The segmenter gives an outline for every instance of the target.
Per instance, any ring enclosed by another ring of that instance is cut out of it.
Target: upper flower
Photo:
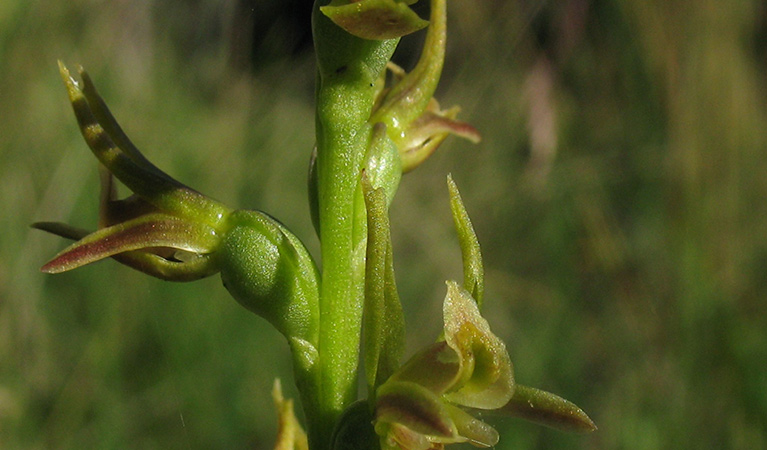
[[[446,0],[431,0],[430,20],[424,45],[419,61],[411,72],[407,73],[397,65],[390,63],[387,67],[392,74],[393,82],[391,87],[382,89],[378,97],[369,121],[371,124],[382,123],[386,125],[388,135],[396,145],[402,159],[403,172],[408,172],[419,165],[434,152],[449,134],[454,134],[476,143],[480,141],[481,137],[476,129],[467,123],[455,120],[460,109],[456,106],[443,111],[434,96],[441,75],[445,56],[446,34]]]
[[[408,6],[418,0],[334,0],[319,9],[341,28],[358,37],[379,40],[396,38],[428,26],[424,47],[420,58],[414,69],[408,73],[394,63],[389,63],[387,67],[392,76],[392,86],[385,87],[387,73],[382,74],[377,87],[379,91],[369,121],[370,125],[383,124],[389,137],[397,147],[401,160],[401,171],[408,172],[419,165],[430,156],[449,134],[454,134],[476,143],[481,139],[478,131],[469,124],[455,120],[461,108],[455,107],[443,110],[433,96],[441,76],[445,55],[446,33],[446,0],[431,0],[430,21],[421,20]]]

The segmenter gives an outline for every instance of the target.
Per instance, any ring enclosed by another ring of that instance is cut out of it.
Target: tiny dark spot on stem
[[[335,73],[337,74],[341,74],[345,72],[346,71],[348,67],[345,65],[336,69]]]

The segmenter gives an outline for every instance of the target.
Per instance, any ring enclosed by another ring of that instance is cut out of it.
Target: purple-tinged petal
[[[446,111],[439,110],[438,103],[432,99],[432,106],[411,124],[407,131],[403,134],[404,138],[400,143],[400,152],[404,172],[408,172],[417,167],[430,157],[446,138],[452,134],[467,139],[475,144],[482,140],[478,131],[472,125],[455,119],[459,111],[458,106]]]
[[[381,386],[378,390],[375,414],[376,429],[379,433],[387,428],[385,424],[399,424],[419,434],[426,436],[429,441],[443,442],[444,443],[466,441],[458,433],[446,405],[441,398],[426,388],[416,383],[406,382],[389,381]]]
[[[210,227],[163,214],[156,213],[146,215],[93,232],[64,250],[40,269],[47,273],[58,273],[70,270],[95,261],[121,253],[143,249],[168,248],[199,254],[206,254],[212,252],[218,244],[219,239],[215,230]]]

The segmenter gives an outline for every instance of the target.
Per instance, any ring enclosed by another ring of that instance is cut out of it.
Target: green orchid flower
[[[133,144],[116,121],[97,91],[87,72],[80,68],[81,83],[74,79],[67,68],[59,61],[59,68],[84,139],[100,162],[101,190],[98,229],[92,232],[53,222],[39,222],[32,226],[75,241],[41,268],[46,273],[59,273],[110,257],[133,268],[163,280],[190,281],[220,273],[225,286],[242,305],[268,320],[298,348],[307,366],[315,356],[318,331],[318,274],[316,266],[301,242],[275,219],[260,211],[234,210],[180,183],[149,162]],[[117,199],[115,176],[133,192],[128,198]]]
[[[461,108],[455,107],[443,110],[434,96],[441,74],[444,63],[446,39],[446,0],[431,0],[430,21],[422,53],[414,69],[408,73],[392,62],[386,66],[392,77],[392,86],[380,89],[369,122],[372,124],[381,123],[385,124],[387,133],[398,149],[402,160],[402,170],[408,172],[422,163],[435,151],[448,135],[453,134],[467,139],[477,144],[481,139],[478,131],[467,123],[455,120]]]
[[[518,417],[565,431],[576,432],[589,432],[596,429],[590,418],[574,404],[553,394],[515,383],[512,363],[503,341],[494,334],[480,312],[484,293],[484,272],[479,243],[455,182],[449,174],[447,179],[454,222],[461,249],[464,269],[463,287],[454,281],[447,281],[447,293],[443,305],[444,331],[439,339],[410,358],[405,364],[387,372],[392,374],[385,381],[373,383],[377,388],[371,396],[374,427],[383,450],[416,450],[439,449],[448,444],[467,442],[479,447],[493,447],[500,438],[493,427],[475,417],[472,413]],[[385,319],[390,325],[397,325],[397,313],[392,313]]]
[[[375,413],[375,428],[381,439],[382,449],[423,450],[450,443],[467,442],[483,447],[489,447],[498,443],[498,434],[492,427],[466,413],[462,408],[485,409],[496,409],[505,405],[513,396],[515,387],[512,364],[504,343],[492,333],[486,320],[481,316],[476,302],[467,291],[453,281],[447,281],[448,290],[444,303],[444,338],[415,355],[378,388]]]
[[[70,74],[67,68],[59,61],[59,67],[82,134],[101,164],[100,170],[101,190],[98,230],[92,233],[57,223],[43,222],[32,226],[78,241],[64,250],[41,268],[46,273],[60,273],[110,256],[125,264],[158,278],[177,281],[187,281],[208,276],[219,270],[212,256],[221,243],[221,231],[226,218],[232,213],[230,209],[178,182],[146,160],[127,137],[101,98],[87,73],[81,69],[82,87]],[[118,200],[113,175],[117,176],[135,194],[125,199]]]

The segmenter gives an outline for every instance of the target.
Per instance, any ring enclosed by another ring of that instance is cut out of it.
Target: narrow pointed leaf
[[[476,301],[480,310],[482,306],[484,291],[484,273],[482,257],[479,242],[467,212],[462,201],[459,191],[451,175],[448,175],[447,179],[450,196],[451,207],[454,223],[459,241],[462,255],[464,275],[464,287]]]
[[[363,175],[363,184],[367,213],[367,228],[368,232],[366,261],[365,300],[363,319],[363,330],[365,369],[371,401],[374,401],[376,388],[392,375],[398,367],[404,347],[404,318],[396,287],[394,275],[386,196],[383,188],[373,190],[367,177]]]
[[[514,395],[508,403],[500,409],[493,412],[520,418],[563,431],[581,433],[587,433],[595,431],[597,427],[584,411],[573,403],[549,392],[527,386],[517,385]]]

